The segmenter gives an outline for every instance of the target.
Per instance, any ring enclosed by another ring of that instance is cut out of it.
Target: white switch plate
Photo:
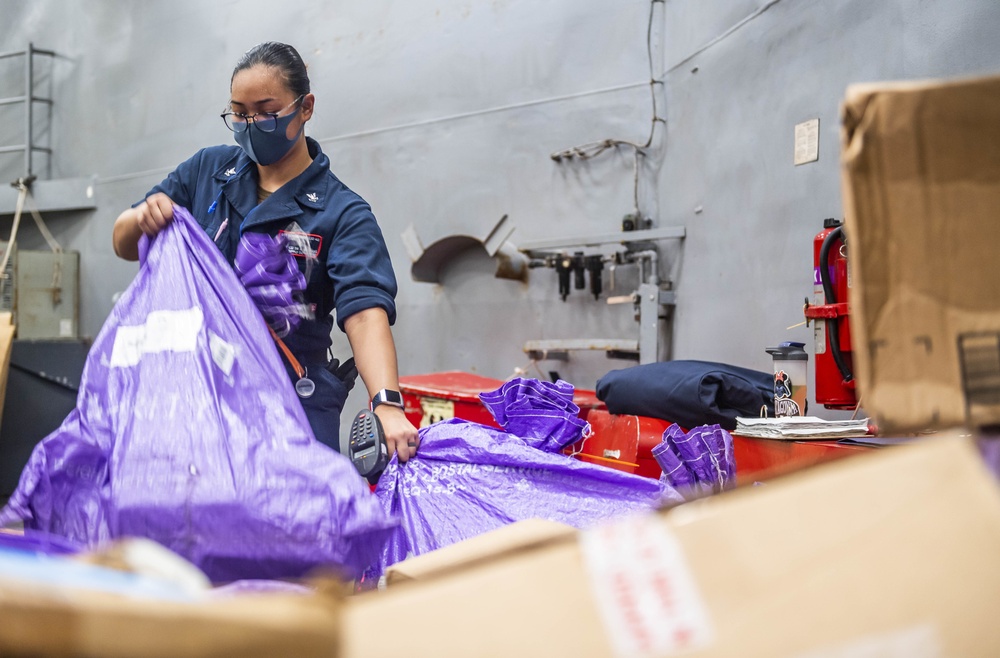
[[[795,136],[794,165],[799,165],[818,160],[819,124],[819,118],[811,120],[795,125]]]

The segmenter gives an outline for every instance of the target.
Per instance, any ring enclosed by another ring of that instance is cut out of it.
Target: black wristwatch
[[[402,394],[398,391],[387,389],[382,389],[373,397],[370,403],[370,407],[373,412],[379,405],[385,404],[403,409],[404,405]]]

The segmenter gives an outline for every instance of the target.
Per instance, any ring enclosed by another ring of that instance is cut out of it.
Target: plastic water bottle
[[[766,348],[766,352],[773,356],[775,417],[800,416],[807,415],[807,400],[808,355],[804,349],[804,343],[796,342],[783,342],[779,346]]]

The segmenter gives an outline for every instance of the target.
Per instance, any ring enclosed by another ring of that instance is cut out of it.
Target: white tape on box
[[[937,629],[928,623],[904,629],[874,634],[838,645],[797,654],[794,658],[944,658],[943,640]]]
[[[620,657],[643,658],[677,655],[705,648],[713,641],[713,630],[703,601],[678,540],[654,515],[632,517],[582,533],[581,547],[594,596],[615,654]]]

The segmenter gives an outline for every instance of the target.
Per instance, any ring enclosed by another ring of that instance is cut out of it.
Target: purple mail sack
[[[303,318],[312,318],[312,313],[300,296],[306,287],[306,278],[298,269],[294,256],[287,251],[287,238],[283,234],[273,237],[263,233],[249,232],[241,236],[234,262],[234,271],[269,326],[282,338],[295,331]]]
[[[661,481],[673,487],[686,498],[693,498],[720,492],[736,485],[736,465],[732,435],[718,424],[698,426],[686,432],[675,423],[666,429],[662,436],[662,442],[652,449],[652,455],[662,469]]]
[[[483,402],[506,431],[454,418],[419,429],[421,441],[417,455],[401,465],[394,458],[380,478],[376,494],[387,512],[401,517],[402,525],[389,542],[379,570],[371,570],[366,577],[374,577],[394,563],[524,519],[540,518],[561,522],[583,530],[617,515],[683,502],[683,498],[666,483],[580,461],[558,452],[563,446],[576,441],[589,429],[576,415],[579,409],[570,403],[574,389],[564,381],[552,385],[534,380],[512,380],[496,391],[482,394]]]
[[[174,221],[151,242],[144,237],[140,244],[141,268],[95,339],[84,369],[76,409],[36,447],[7,506],[0,513],[0,525],[21,519],[27,528],[50,532],[88,546],[113,538],[133,535],[153,539],[199,566],[214,581],[296,577],[317,566],[336,566],[356,576],[379,556],[397,521],[387,516],[349,460],[316,441],[262,316],[223,256],[187,211],[175,206]]]

